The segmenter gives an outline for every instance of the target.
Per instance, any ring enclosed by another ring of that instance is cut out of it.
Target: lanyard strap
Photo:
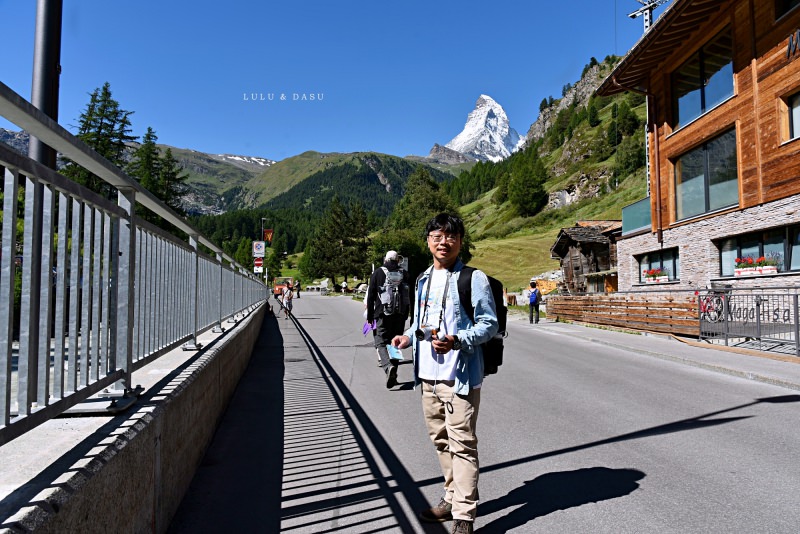
[[[447,297],[447,293],[449,289],[449,281],[453,272],[448,269],[447,276],[444,288],[438,326],[437,325],[437,330],[441,330],[442,327]],[[434,270],[432,266],[426,286],[425,301],[425,310],[423,316],[423,325],[427,319],[429,300],[430,289]]]

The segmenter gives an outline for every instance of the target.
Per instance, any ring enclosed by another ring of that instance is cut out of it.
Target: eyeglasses
[[[455,244],[459,237],[460,236],[451,234],[428,234],[428,237],[435,243],[440,243],[443,239],[449,244]]]

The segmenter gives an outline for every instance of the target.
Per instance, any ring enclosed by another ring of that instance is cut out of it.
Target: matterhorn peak
[[[483,94],[477,100],[474,110],[469,113],[464,129],[445,146],[450,149],[457,151],[480,160],[497,162],[504,159],[521,146],[524,141],[514,129],[510,127],[508,118],[503,108],[490,96]]]

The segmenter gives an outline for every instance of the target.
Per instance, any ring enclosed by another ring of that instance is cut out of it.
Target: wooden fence
[[[594,295],[574,296],[551,295],[547,297],[546,304],[547,317],[551,319],[581,322],[632,329],[692,336],[699,336],[699,323],[697,297],[692,293],[652,293],[628,294],[615,293]]]

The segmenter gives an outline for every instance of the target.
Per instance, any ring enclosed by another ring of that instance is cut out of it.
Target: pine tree
[[[526,166],[513,174],[508,186],[508,199],[517,212],[524,216],[535,214],[546,204],[547,196],[543,186],[547,179],[547,172],[545,166],[534,150]]]
[[[159,197],[167,206],[180,215],[185,215],[185,211],[182,207],[182,197],[186,194],[187,190],[186,181],[189,176],[183,173],[183,169],[176,158],[172,154],[171,148],[167,148],[160,160],[158,185]]]
[[[133,153],[131,161],[127,167],[127,171],[130,176],[136,179],[143,187],[151,192],[156,196],[160,196],[157,188],[160,169],[160,160],[156,142],[158,138],[152,128],[148,127],[140,145]]]
[[[330,278],[335,285],[338,274],[346,273],[346,263],[344,259],[344,243],[346,236],[347,213],[337,196],[334,196],[315,234],[313,252],[309,261],[308,271],[316,276],[324,276]]]
[[[589,126],[594,127],[598,126],[600,123],[599,112],[595,100],[591,99],[589,103],[588,112],[588,122]]]
[[[368,217],[361,203],[357,202],[350,205],[348,219],[349,237],[348,241],[347,260],[348,265],[346,269],[348,273],[358,276],[363,279],[369,272],[368,252],[370,243],[369,234]]]
[[[133,112],[122,109],[117,101],[112,98],[110,85],[107,81],[102,88],[95,89],[90,95],[90,101],[80,118],[77,137],[83,141],[111,163],[121,168],[125,166],[126,145],[136,140],[131,134],[130,116]],[[62,171],[62,174],[104,196],[111,199],[114,189],[103,180],[81,167],[71,160],[67,160],[67,164]]]
[[[140,145],[133,153],[132,158],[127,167],[128,174],[135,179],[146,189],[152,193],[157,197],[161,197],[158,188],[158,179],[160,172],[161,163],[156,145],[157,137],[152,128],[148,127]],[[150,222],[157,223],[159,218],[145,209],[137,205],[137,210],[139,215]]]

